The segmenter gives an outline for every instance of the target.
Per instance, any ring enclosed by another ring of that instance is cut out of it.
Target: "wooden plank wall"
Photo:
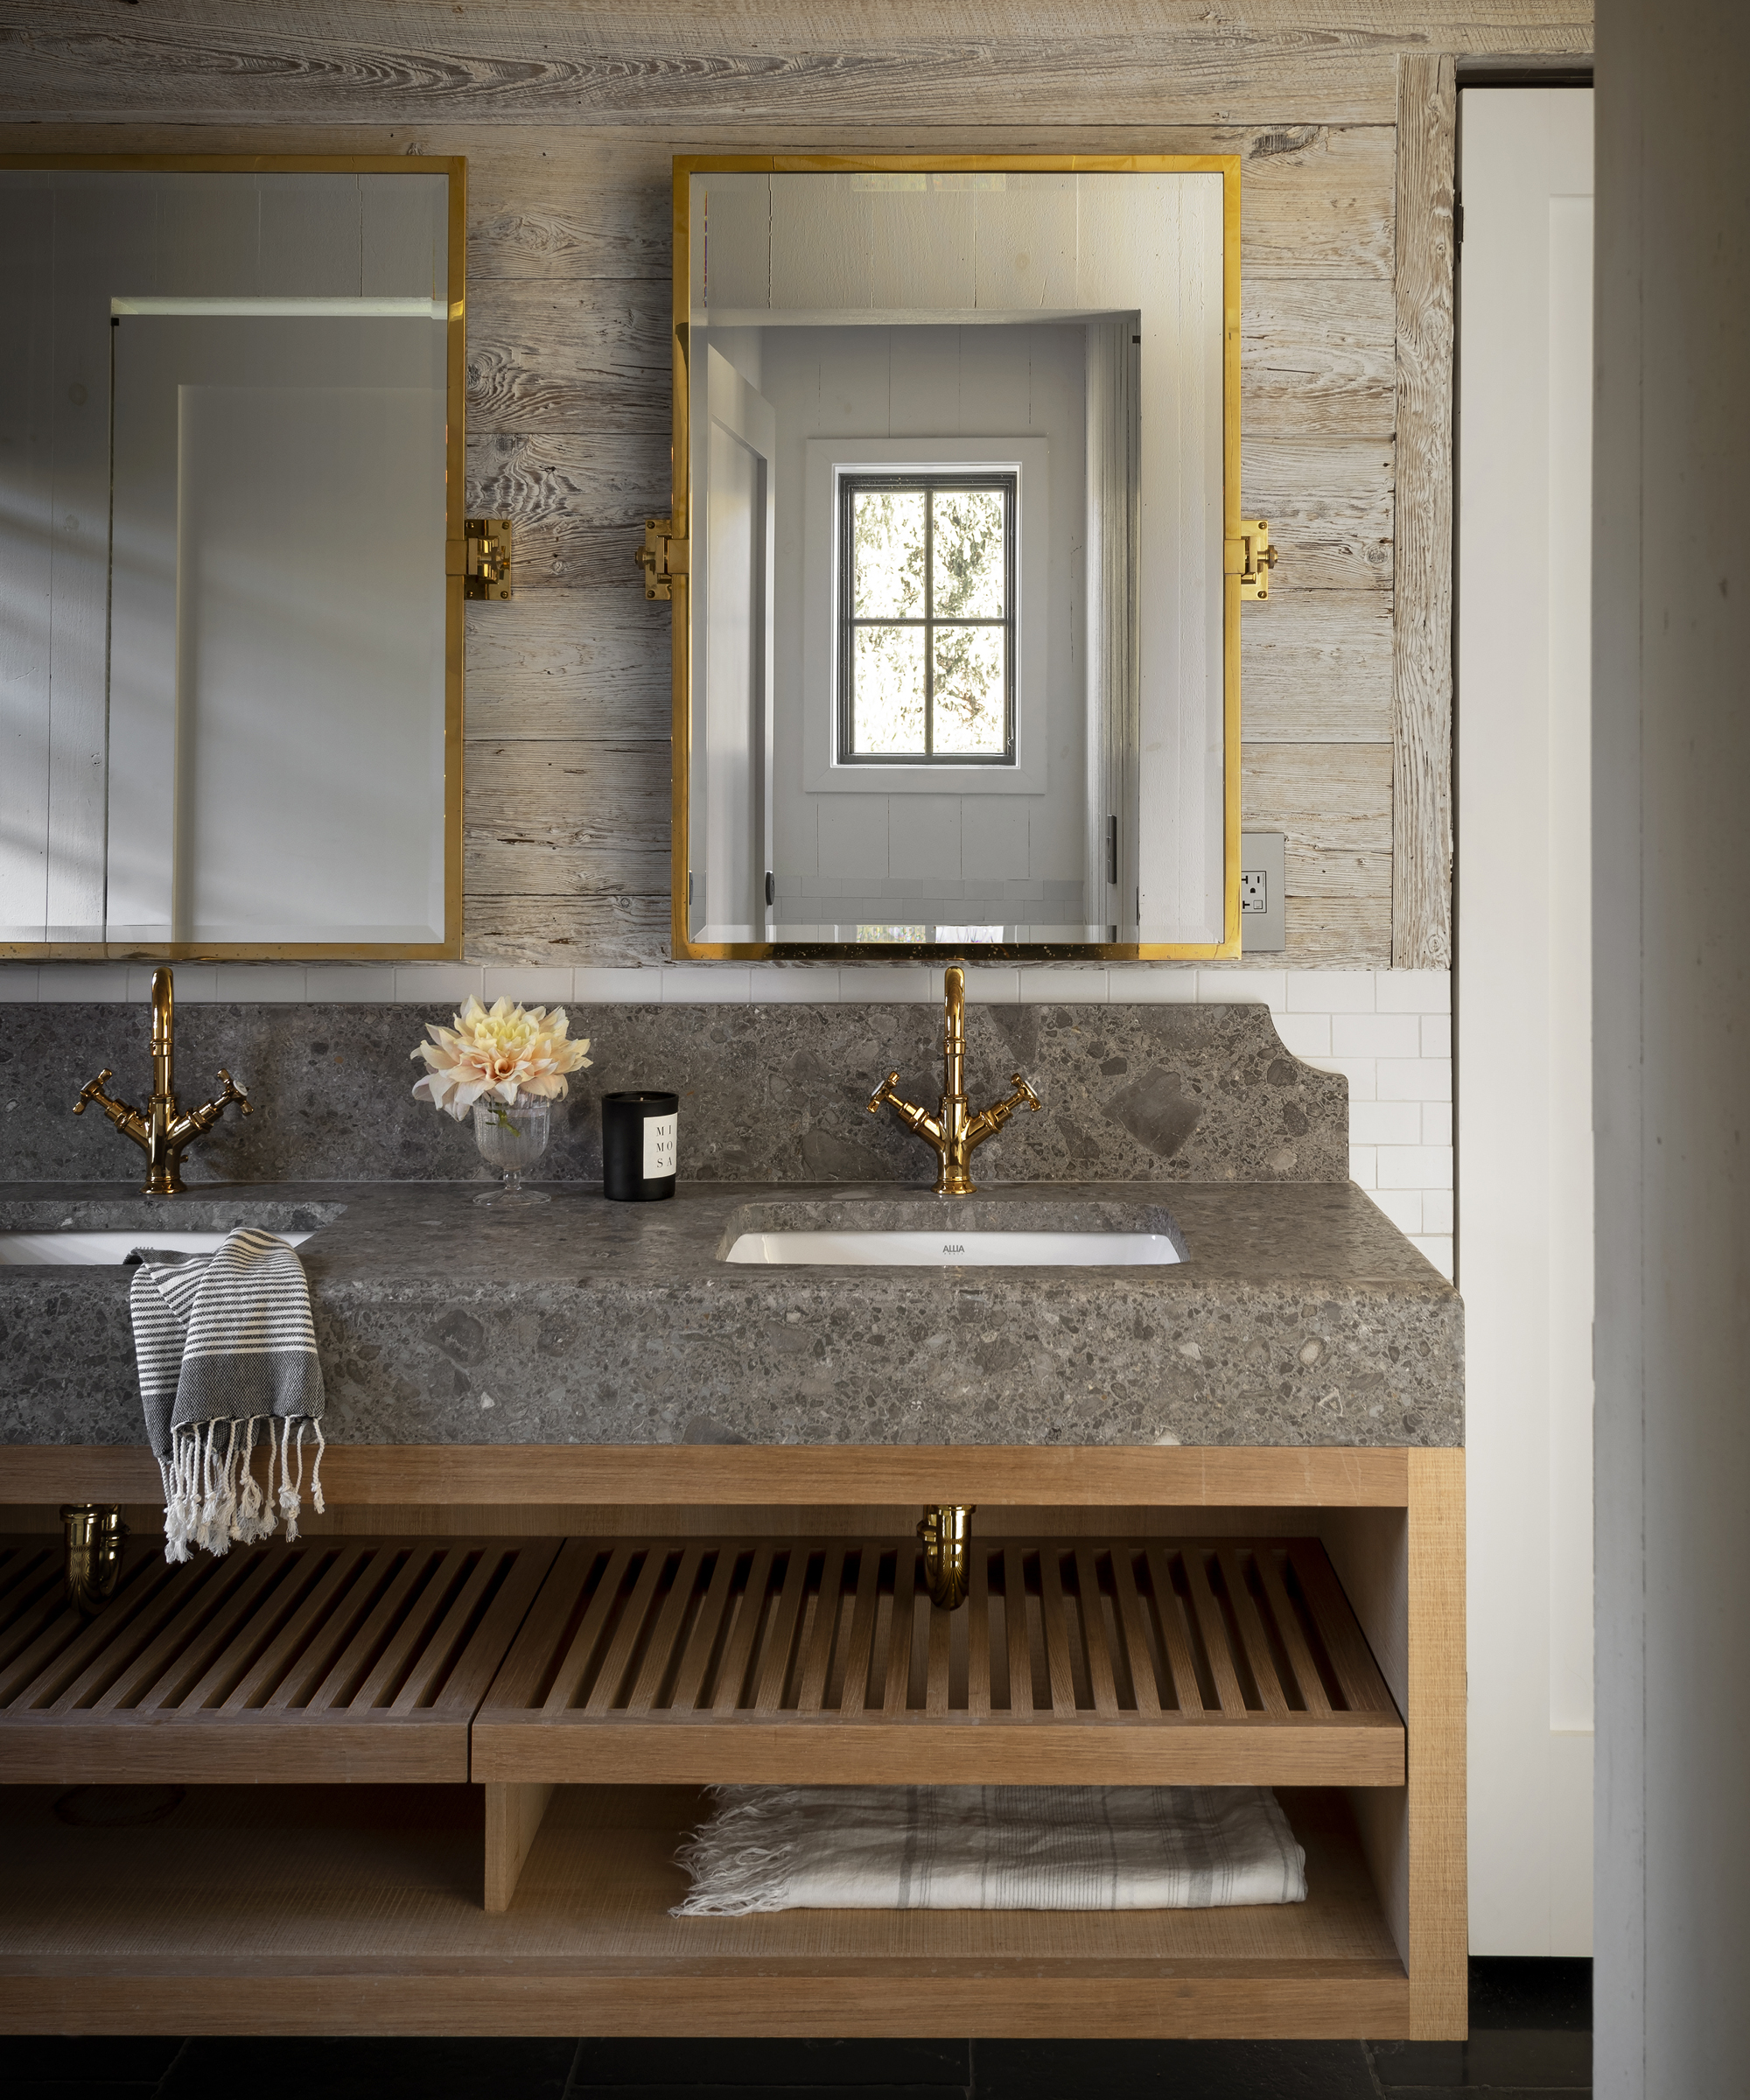
[[[467,666],[466,913],[470,960],[613,964],[662,957],[668,917],[668,609],[646,604],[631,555],[643,517],[668,505],[669,155],[715,147],[1227,151],[1243,157],[1243,508],[1270,518],[1281,554],[1270,602],[1244,613],[1244,820],[1288,834],[1288,964],[1382,967],[1394,961],[1394,835],[1400,964],[1445,962],[1450,913],[1450,692],[1438,674],[1451,592],[1438,541],[1452,492],[1425,359],[1450,340],[1450,220],[1441,220],[1439,154],[1450,176],[1451,53],[1583,55],[1591,46],[1590,7],[1556,0],[1425,0],[1413,7],[1284,0],[1252,26],[1209,9],[1129,0],[1001,0],[955,13],[900,0],[873,10],[683,0],[644,17],[542,0],[481,11],[379,1],[337,13],[317,0],[290,0],[247,27],[201,0],[172,0],[147,15],[23,0],[6,31],[0,142],[11,150],[431,151],[470,159],[469,505],[517,521],[516,598],[470,608]],[[1393,630],[1407,327],[1420,532],[1412,646]],[[1397,72],[1408,52],[1419,127],[1404,226]]]

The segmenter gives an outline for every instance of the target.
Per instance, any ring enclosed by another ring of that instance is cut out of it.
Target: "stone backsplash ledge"
[[[1040,1115],[1020,1114],[975,1155],[980,1182],[1156,1180],[1344,1182],[1348,1178],[1348,1082],[1303,1065],[1284,1048],[1265,1005],[1061,1004],[968,1006],[968,1086],[975,1110],[1007,1093],[1010,1073],[1023,1070],[1045,1104]],[[892,1116],[866,1114],[869,1092],[894,1067],[907,1097],[933,1107],[940,1092],[942,1014],[937,1007],[851,1004],[737,1006],[609,1004],[574,1013],[573,1033],[591,1038],[593,1068],[575,1076],[537,1179],[588,1182],[600,1180],[599,1098],[605,1091],[662,1087],[681,1096],[680,1173],[691,1180],[928,1183],[934,1171],[928,1150]],[[409,1055],[429,1020],[450,1021],[449,1012],[408,1004],[185,1004],[177,1010],[177,1088],[185,1106],[206,1098],[222,1063],[251,1094],[254,1115],[234,1112],[184,1155],[186,1182],[489,1179],[471,1130],[410,1097],[418,1070]],[[147,1006],[58,1004],[0,1007],[0,1094],[9,1180],[129,1180],[144,1157],[95,1110],[70,1114],[82,1084],[108,1066],[110,1091],[143,1107],[150,1090]]]

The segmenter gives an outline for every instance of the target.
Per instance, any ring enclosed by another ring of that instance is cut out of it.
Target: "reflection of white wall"
[[[776,411],[779,433],[774,799],[774,864],[782,917],[805,921],[888,917],[1057,921],[1081,919],[1084,849],[1082,650],[1083,328],[1078,325],[771,329],[764,333],[763,390]],[[831,690],[809,676],[804,648],[807,452],[809,438],[1012,438],[1020,434],[1047,443],[1051,465],[1042,646],[1048,794],[933,793],[923,780],[903,791],[808,793],[804,782],[807,710],[830,710]]]

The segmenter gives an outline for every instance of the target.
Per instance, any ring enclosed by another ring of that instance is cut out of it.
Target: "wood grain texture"
[[[1126,1508],[1140,1502],[1183,1507],[1403,1507],[1408,1500],[1408,1452],[1404,1447],[984,1446],[369,1446],[334,1444],[324,1462],[324,1488],[331,1508],[356,1504],[533,1503],[543,1506],[928,1504],[945,1502]],[[25,1505],[86,1500],[162,1503],[156,1465],[146,1447],[66,1446],[0,1446],[0,1503]]]
[[[1389,444],[1394,431],[1395,305],[1391,284],[1383,282],[1270,276],[1246,283],[1242,266],[1242,411],[1243,430],[1250,438],[1362,437]]]
[[[523,1866],[537,1836],[555,1789],[549,1784],[488,1783],[485,1784],[485,1830],[484,1908],[487,1914],[501,1914],[509,1908]]]
[[[571,963],[600,966],[643,966],[661,962],[669,956],[671,917],[667,885],[660,893],[632,893],[570,898],[529,895],[470,898],[466,952],[470,961],[510,964]]]
[[[1409,1702],[1408,1819],[1410,1950],[1413,2033],[1429,2040],[1463,2034],[1467,2024],[1466,1580],[1466,1474],[1463,1452],[1410,1453],[1407,1673]]]
[[[628,556],[624,578],[605,584],[533,592],[509,618],[499,603],[469,605],[465,732],[471,740],[582,739],[607,743],[650,740],[667,744],[670,728],[670,674],[668,628],[653,613]]]
[[[1390,595],[1381,590],[1288,592],[1242,609],[1242,725],[1245,742],[1288,744],[1362,742],[1390,744],[1392,731],[1391,683],[1393,645]]]
[[[472,1726],[471,1772],[478,1781],[518,1782],[1403,1784],[1403,1726],[1317,1538],[1129,1541],[973,1536],[970,1616],[959,1620],[929,1605],[916,1537],[910,1532],[836,1538],[724,1536],[569,1538]],[[1138,1635],[1134,1670],[1122,1660],[1121,1600],[1129,1600]]]
[[[556,849],[593,850],[606,857],[667,850],[668,824],[668,755],[667,744],[650,741],[622,745],[588,741],[524,741],[470,742],[465,806],[465,842],[471,846],[514,844],[528,849],[532,862]],[[521,886],[528,891],[549,886],[532,882]]]
[[[1590,16],[1570,0],[1501,0],[1465,9],[1427,0],[1411,14],[1372,5],[1355,15],[1318,0],[1278,6],[1252,21],[1187,5],[1102,9],[1100,25],[1060,6],[980,7],[970,15],[884,8],[876,24],[865,10],[709,7],[624,12],[538,4],[457,15],[454,5],[371,4],[337,12],[323,0],[293,0],[266,18],[181,0],[126,21],[94,6],[18,0],[7,32],[8,109],[21,116],[255,116],[291,121],[559,120],[682,127],[737,120],[784,123],[967,124],[967,113],[1001,109],[1010,120],[1115,123],[1279,122],[1288,103],[1300,122],[1390,122],[1394,60],[1399,50],[1584,51],[1590,46]]]
[[[0,1806],[9,1886],[0,1928],[0,2026],[22,2031],[383,2033],[576,2034],[579,2017],[597,2034],[895,2034],[1057,2035],[1390,2035],[1408,2028],[1410,1992],[1340,1791],[1284,1789],[1282,1804],[1309,1859],[1306,1903],[1217,1910],[1122,1913],[788,1913],[740,1919],[676,1919],[668,1914],[686,1885],[673,1855],[707,1805],[695,1788],[570,1787],[555,1795],[508,1912],[492,1917],[480,1905],[480,1805],[468,1788],[403,1794],[321,1788],[195,1789],[164,1824],[103,1834],[112,1878],[68,1872],[82,1836],[55,1822],[47,1790],[12,1789]],[[249,1874],[214,1876],[213,1858],[249,1859]],[[40,1951],[52,1914],[55,1951]]]
[[[1453,243],[1452,205],[1456,127],[1455,73],[1452,58],[1410,54],[1400,63],[1396,276],[1398,504],[1395,613],[1394,690],[1396,727],[1393,962],[1404,968],[1440,968],[1451,965],[1452,821],[1452,669]]]

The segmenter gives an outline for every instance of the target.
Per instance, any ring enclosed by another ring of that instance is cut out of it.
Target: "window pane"
[[[925,633],[921,627],[858,626],[853,634],[853,749],[859,753],[922,753],[925,749]]]
[[[1002,618],[1004,614],[1004,502],[998,490],[938,491],[934,499],[934,612],[940,618]]]
[[[854,612],[857,617],[922,618],[924,611],[925,494],[921,492],[858,491],[852,494]]]
[[[1000,626],[934,629],[934,753],[1000,754],[1006,749],[1004,678],[1005,633]]]

